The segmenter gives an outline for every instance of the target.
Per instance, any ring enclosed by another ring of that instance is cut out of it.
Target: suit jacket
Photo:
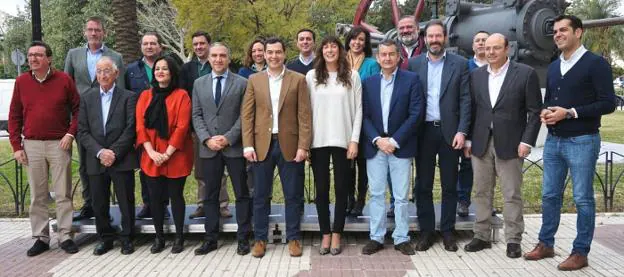
[[[511,61],[494,107],[492,107],[489,91],[489,74],[485,65],[471,72],[471,86],[473,102],[473,111],[474,115],[471,134],[472,146],[472,154],[481,157],[485,154],[489,138],[491,124],[493,124],[492,132],[496,154],[500,159],[509,159],[518,158],[518,146],[521,142],[531,145],[535,144],[541,125],[539,115],[542,105],[542,100],[538,77],[533,67]]]
[[[309,150],[312,137],[311,127],[312,123],[312,116],[309,92],[306,85],[305,76],[285,68],[279,99],[278,118],[278,138],[282,154],[285,160],[290,161],[294,159],[297,149]],[[244,147],[254,147],[259,161],[263,161],[267,156],[272,137],[273,122],[272,113],[272,106],[270,97],[268,73],[264,71],[250,75],[248,82],[241,110],[241,122]]]
[[[180,71],[180,87],[184,89],[192,95],[188,95],[192,97],[193,90],[194,86],[194,82],[199,78],[198,66],[200,65],[197,57],[193,57],[190,61],[182,65]],[[204,66],[209,70],[211,69],[210,65],[207,61]]]
[[[199,154],[201,158],[213,158],[217,153],[206,146],[205,141],[216,135],[222,135],[226,137],[230,145],[222,150],[223,155],[227,157],[243,157],[243,151],[241,137],[241,129],[240,116],[241,106],[247,83],[246,79],[232,72],[228,72],[228,76],[222,89],[222,95],[218,106],[216,105],[213,94],[213,78],[212,73],[199,78],[195,82],[193,86],[192,108],[192,119],[196,134],[200,141],[199,150]]]
[[[99,85],[96,79],[92,81],[88,71],[87,56],[87,47],[78,47],[69,50],[65,62],[64,71],[70,75],[75,82],[78,90],[81,95],[91,88],[97,88],[99,92]],[[115,51],[105,46],[102,56],[109,56],[115,63],[119,70],[119,75],[116,82],[116,85],[121,88],[125,88],[124,71],[124,67],[122,57],[122,55]]]
[[[443,137],[450,146],[457,132],[461,132],[468,135],[471,121],[471,102],[469,77],[469,73],[466,59],[460,56],[452,54],[447,52],[443,67],[440,91],[439,105],[441,126]],[[428,67],[427,54],[425,53],[409,60],[409,70],[417,73],[420,79],[422,85],[424,98],[426,107],[428,80]],[[424,117],[427,112],[423,112]]]
[[[422,113],[424,113],[424,100],[422,97],[421,86],[419,78],[416,74],[405,70],[398,69],[396,75],[390,105],[388,124],[388,135],[393,138],[398,144],[400,148],[395,150],[394,155],[399,158],[411,158],[417,156],[417,129],[422,121]],[[366,159],[370,159],[374,157],[379,149],[372,142],[373,139],[380,136],[384,133],[381,103],[381,74],[375,74],[365,80],[362,85],[363,121],[363,129],[364,141],[360,141],[360,144],[364,145],[364,155]]]
[[[99,151],[104,148],[112,150],[115,154],[116,159],[110,169],[117,171],[127,171],[138,168],[138,161],[134,146],[136,137],[135,124],[135,109],[137,98],[136,94],[121,87],[116,86],[114,90],[106,123],[106,132],[104,132],[100,91],[99,87],[88,89],[81,97],[79,116],[78,139],[81,145],[86,149],[85,159],[87,174],[92,175],[102,174],[107,169],[100,162],[96,156]]]

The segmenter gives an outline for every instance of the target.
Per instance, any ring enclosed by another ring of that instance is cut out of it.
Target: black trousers
[[[132,240],[134,235],[135,215],[135,197],[134,193],[135,181],[133,171],[120,171],[107,170],[103,174],[95,175],[88,175],[91,188],[93,210],[95,214],[96,230],[98,235],[102,241],[111,241],[115,239],[116,233],[115,229],[111,225],[109,219],[110,199],[111,193],[110,186],[112,181],[114,190],[118,203],[121,214],[121,226],[122,230],[119,234],[122,240]]]
[[[311,149],[311,160],[316,186],[316,197],[315,201],[317,210],[320,229],[322,234],[329,234],[333,231],[335,233],[342,233],[344,228],[346,214],[345,213],[348,189],[347,184],[350,174],[349,161],[346,157],[347,150],[339,147],[323,147]],[[334,221],[333,227],[330,231],[329,191],[330,189],[330,172],[329,168],[330,162],[330,157],[332,162],[334,171],[334,184],[335,194]]]
[[[436,155],[438,158],[442,193],[442,197],[440,229],[441,232],[448,232],[454,230],[455,224],[455,215],[457,203],[457,183],[459,155],[459,151],[452,148],[444,139],[441,128],[426,121],[419,143],[419,150],[417,158],[417,173],[418,181],[416,185],[417,189],[417,214],[421,230],[425,232],[433,232],[435,229],[435,214],[433,204],[433,197],[432,193],[436,163]]]
[[[353,202],[355,202],[362,207],[365,205],[366,195],[368,188],[368,181],[366,165],[366,160],[363,155],[359,155],[354,161],[356,166],[349,166],[350,171],[349,176],[349,180],[347,183],[348,195],[348,199]],[[351,161],[348,162],[351,163]]]
[[[151,205],[149,190],[146,179],[147,175],[145,175],[143,171],[139,169],[139,177],[141,188],[141,197],[144,205],[149,206]],[[143,147],[139,147],[138,151],[137,152],[137,156],[140,163],[141,156],[144,152]],[[162,204],[165,209],[168,204],[168,195],[165,191],[166,196],[164,197],[166,201]]]
[[[90,186],[90,178],[87,173],[86,164],[86,148],[82,147],[82,145],[77,142],[78,151],[79,157],[79,175],[82,188],[82,195],[84,202],[84,207],[90,208],[93,206],[92,201],[92,194]]]
[[[204,174],[203,178],[205,183],[205,199],[203,203],[205,214],[205,236],[207,241],[217,241],[219,233],[219,222],[220,216],[219,211],[220,205],[219,198],[221,186],[221,181],[226,165],[231,179],[236,199],[235,203],[236,211],[236,218],[238,226],[237,235],[237,240],[246,240],[251,229],[251,201],[247,179],[245,159],[242,157],[225,157],[220,151],[215,157],[209,158],[201,158],[199,162]]]
[[[171,208],[177,236],[182,236],[183,232],[185,212],[185,202],[183,193],[186,177],[176,178],[168,178],[163,176],[155,177],[151,177],[146,175],[145,178],[150,196],[150,207],[156,207],[161,206],[169,197],[171,200]],[[158,209],[152,208],[151,211],[152,212],[154,225],[157,237],[163,237],[164,209]]]

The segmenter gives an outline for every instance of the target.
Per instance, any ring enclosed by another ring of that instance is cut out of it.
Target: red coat
[[[186,91],[182,89],[175,89],[165,100],[167,112],[169,131],[169,139],[163,139],[158,136],[156,129],[146,129],[144,116],[153,94],[151,88],[141,93],[136,106],[136,115],[137,147],[143,147],[143,143],[149,141],[157,152],[164,153],[170,144],[177,149],[171,156],[169,160],[160,166],[158,166],[152,161],[147,153],[143,152],[140,159],[140,167],[146,175],[153,177],[164,176],[170,178],[178,178],[190,175],[193,165],[193,145],[190,132],[191,118],[191,100]]]

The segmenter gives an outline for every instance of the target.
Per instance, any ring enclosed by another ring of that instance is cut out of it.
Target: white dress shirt
[[[489,64],[487,68],[488,76],[488,89],[492,108],[494,107],[499,96],[500,91],[508,70],[509,64],[509,59],[507,59],[506,63],[500,68],[498,72],[493,71]]]
[[[282,72],[276,76],[272,76],[269,70],[266,71],[268,76],[269,82],[269,89],[272,108],[272,117],[273,119],[272,134],[277,134],[279,130],[278,126],[279,102],[280,94],[286,66],[283,66]]]
[[[560,68],[561,74],[562,76],[566,74],[580,59],[587,51],[585,47],[582,44],[570,57],[567,61],[562,53],[560,56]]]

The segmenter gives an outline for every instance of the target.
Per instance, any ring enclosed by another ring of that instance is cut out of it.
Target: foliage
[[[3,28],[4,36],[4,41],[1,42],[2,46],[2,53],[6,59],[6,69],[7,77],[13,78],[17,76],[17,71],[15,66],[11,63],[10,56],[11,51],[18,49],[25,54],[30,43],[30,39],[32,32],[30,21],[30,14],[24,11],[18,11],[17,16],[9,16],[6,20]],[[5,74],[4,67],[2,73]]]
[[[620,25],[621,26],[600,27],[585,30],[583,37],[583,43],[589,50],[602,55],[612,62],[611,56],[614,54],[620,58],[624,58],[624,27]],[[620,0],[577,0],[568,8],[567,12],[575,15],[584,20],[607,18],[618,16],[617,11],[620,4]]]
[[[173,7],[169,1],[161,0],[139,0],[139,5],[137,10],[138,22],[141,28],[142,34],[146,31],[157,31],[162,38],[162,43],[165,48],[179,57],[183,61],[188,60],[185,50],[185,36],[188,31],[190,24],[189,18],[179,18],[176,22],[177,14],[177,10]]]

